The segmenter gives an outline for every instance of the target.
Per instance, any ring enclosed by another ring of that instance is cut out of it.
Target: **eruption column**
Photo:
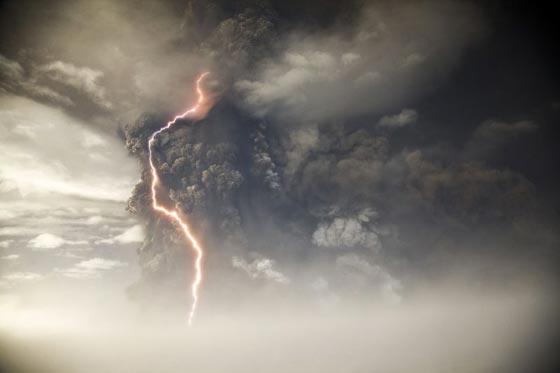
[[[196,113],[205,102],[205,98],[204,93],[201,87],[201,83],[209,73],[205,72],[199,76],[196,82],[196,89],[198,96],[197,102],[194,106],[183,113],[176,116],[163,127],[153,133],[149,139],[148,145],[149,157],[149,161],[152,179],[151,185],[152,207],[155,211],[162,213],[170,219],[179,225],[185,237],[190,243],[195,252],[196,256],[194,264],[195,271],[195,275],[191,286],[193,302],[191,308],[188,318],[188,325],[191,327],[198,301],[198,292],[199,286],[202,280],[202,266],[203,250],[197,240],[193,235],[188,225],[180,216],[178,210],[169,209],[159,204],[157,198],[157,192],[156,188],[159,182],[159,178],[154,163],[152,153],[152,146],[155,140],[156,136],[172,127],[178,119],[183,119]]]

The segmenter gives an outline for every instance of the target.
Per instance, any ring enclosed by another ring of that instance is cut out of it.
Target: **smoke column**
[[[196,89],[198,96],[197,102],[194,106],[183,113],[176,116],[163,127],[152,134],[148,142],[149,160],[152,178],[151,186],[152,208],[156,211],[162,213],[180,226],[185,238],[190,242],[192,247],[195,252],[196,256],[194,264],[195,272],[194,278],[191,287],[193,301],[188,318],[188,325],[191,326],[198,302],[198,294],[199,286],[202,280],[202,266],[203,250],[197,240],[193,235],[187,223],[180,216],[178,211],[169,209],[159,204],[157,198],[157,187],[159,180],[156,168],[154,164],[152,152],[152,146],[155,140],[156,136],[172,127],[178,119],[183,119],[196,113],[205,102],[205,97],[201,87],[202,82],[209,72],[205,72],[199,76],[196,82]]]

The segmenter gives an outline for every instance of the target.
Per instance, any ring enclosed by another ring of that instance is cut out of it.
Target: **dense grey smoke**
[[[162,194],[170,197],[164,202],[183,211],[207,249],[205,287],[209,298],[221,288],[234,289],[280,287],[294,294],[312,294],[311,299],[338,301],[348,296],[378,301],[399,302],[406,292],[414,292],[414,284],[455,270],[467,256],[471,272],[482,278],[492,278],[492,271],[482,271],[483,263],[501,262],[502,281],[517,275],[508,267],[532,244],[546,251],[559,240],[545,220],[548,213],[536,196],[534,185],[519,172],[484,161],[484,154],[498,151],[521,134],[534,132],[538,125],[528,122],[484,121],[462,141],[451,145],[435,136],[432,142],[414,141],[423,115],[412,108],[395,106],[425,90],[426,79],[437,80],[452,67],[464,48],[477,41],[485,31],[474,7],[463,3],[439,3],[428,6],[408,2],[398,14],[383,4],[363,4],[361,16],[350,17],[349,23],[280,28],[282,13],[269,4],[252,3],[230,7],[194,1],[187,6],[178,44],[209,61],[214,77],[205,89],[221,91],[215,106],[201,122],[184,121],[159,137],[154,148],[157,167],[162,179]],[[148,235],[139,251],[143,277],[134,289],[140,292],[159,287],[182,289],[190,273],[189,252],[174,226],[150,210],[149,175],[145,170],[129,202],[129,210],[145,221]],[[166,122],[166,115],[144,115],[125,130],[127,147],[146,167],[146,148],[149,135]],[[536,238],[526,235],[535,224],[548,232]],[[391,49],[408,38],[407,48]],[[442,32],[451,26],[454,21],[453,33]]]

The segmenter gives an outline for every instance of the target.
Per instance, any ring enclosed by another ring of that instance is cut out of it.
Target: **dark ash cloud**
[[[353,285],[374,297],[400,299],[437,265],[444,269],[455,252],[473,255],[474,247],[494,247],[492,253],[520,255],[530,246],[550,248],[556,240],[552,232],[531,239],[527,233],[535,226],[554,226],[557,219],[530,173],[507,160],[507,154],[519,144],[541,136],[547,125],[534,113],[511,115],[488,111],[469,117],[450,105],[454,93],[442,93],[466,60],[493,34],[486,8],[469,2],[331,2],[318,6],[317,1],[287,2],[265,1],[113,2],[59,1],[49,10],[33,9],[21,23],[34,25],[35,39],[20,35],[20,48],[8,43],[0,49],[0,85],[3,96],[20,95],[55,106],[95,127],[121,135],[129,152],[138,159],[143,171],[128,203],[128,210],[141,220],[147,234],[138,252],[143,278],[133,292],[156,297],[154,288],[183,290],[189,252],[174,226],[151,210],[146,155],[147,140],[152,133],[194,98],[192,82],[201,71],[210,70],[213,78],[205,88],[215,94],[215,105],[206,118],[195,123],[186,120],[158,138],[154,151],[166,204],[182,210],[208,248],[208,294],[217,293],[223,284],[245,290],[282,282],[283,291],[299,294],[318,282],[326,298],[343,300]],[[466,98],[464,110],[471,113],[485,106]],[[96,240],[118,243],[121,231]],[[49,22],[43,12],[51,12],[68,21]],[[84,141],[96,150],[95,138]],[[25,127],[17,128],[23,137]]]
[[[205,120],[196,123],[182,122],[169,133],[162,135],[156,145],[156,160],[168,202],[186,214],[210,250],[207,267],[242,282],[258,278],[284,283],[293,289],[309,281],[309,269],[329,284],[327,293],[340,300],[352,285],[393,302],[434,264],[433,256],[444,258],[455,250],[467,254],[472,246],[494,247],[497,253],[512,247],[512,257],[523,251],[516,243],[528,221],[542,221],[543,207],[530,180],[521,173],[481,160],[481,148],[492,148],[538,128],[531,122],[484,122],[460,144],[450,145],[442,135],[430,145],[406,137],[422,130],[429,117],[420,116],[410,103],[444,79],[458,62],[462,53],[487,32],[478,9],[470,4],[453,2],[420,4],[406,3],[397,14],[384,4],[366,4],[361,15],[345,26],[335,23],[320,29],[282,29],[282,12],[271,5],[250,4],[234,8],[194,2],[185,11],[179,41],[212,62],[223,88],[221,99]],[[140,251],[141,265],[148,277],[181,279],[186,269],[174,264],[185,260],[180,238],[169,223],[149,210],[148,175],[145,171],[129,202],[129,210],[147,221],[147,237]],[[143,116],[126,130],[127,148],[145,164],[147,136],[165,122],[162,116]],[[245,272],[246,278],[237,276],[235,270]]]

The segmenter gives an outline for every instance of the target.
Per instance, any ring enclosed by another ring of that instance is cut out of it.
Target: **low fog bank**
[[[203,305],[192,328],[187,328],[185,320],[171,320],[167,317],[158,318],[139,309],[134,305],[111,300],[99,301],[95,309],[87,306],[70,308],[74,312],[58,313],[55,308],[38,315],[33,325],[6,322],[2,324],[0,371],[13,372],[202,372],[235,372],[239,371],[288,372],[522,372],[542,359],[554,328],[552,310],[556,308],[550,293],[528,288],[522,291],[475,292],[450,288],[417,295],[398,304],[386,305],[350,301],[336,306],[302,307],[286,300],[281,307],[258,304],[251,313],[247,308],[215,311]]]

